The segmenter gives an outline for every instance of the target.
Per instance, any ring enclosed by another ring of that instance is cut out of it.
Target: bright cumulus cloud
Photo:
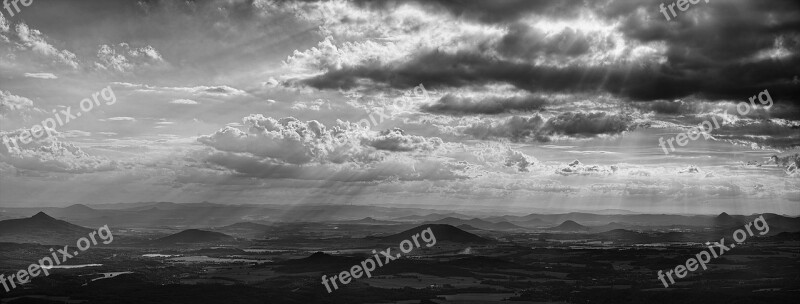
[[[178,99],[170,101],[170,103],[174,104],[193,105],[197,105],[198,103],[199,102],[189,99]]]
[[[51,73],[25,73],[24,76],[30,78],[49,79],[56,79],[59,78],[55,75]]]

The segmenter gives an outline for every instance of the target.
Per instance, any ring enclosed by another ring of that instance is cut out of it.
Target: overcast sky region
[[[455,0],[340,1],[214,0],[202,1],[36,0],[13,14],[0,6],[0,136],[15,138],[69,109],[74,116],[52,134],[15,146],[0,145],[0,206],[52,206],[153,201],[299,205],[322,204],[441,207],[453,210],[481,209],[513,212],[623,209],[641,213],[748,214],[761,211],[800,216],[800,174],[768,160],[800,152],[800,1],[702,0],[668,20],[659,10],[660,0],[534,0],[463,1]],[[722,123],[708,134],[665,154],[659,139],[669,139],[705,121]],[[757,95],[766,91],[773,105],[762,104]],[[84,98],[94,105],[91,110],[81,110]],[[736,109],[744,102],[749,106],[746,115]]]

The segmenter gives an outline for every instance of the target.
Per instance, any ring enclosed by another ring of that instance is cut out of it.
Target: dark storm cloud
[[[527,118],[518,116],[514,116],[505,121],[498,123],[487,121],[476,123],[464,130],[464,133],[480,139],[493,138],[508,138],[514,141],[525,141],[531,139],[543,142],[549,141],[552,135],[565,135],[573,137],[590,137],[603,134],[616,134],[636,128],[635,124],[630,116],[621,114],[609,114],[602,112],[589,113],[577,112],[567,112],[547,120],[539,115]]]
[[[633,119],[627,115],[608,114],[603,112],[587,113],[577,112],[568,112],[555,117],[551,119],[547,122],[546,128],[553,133],[570,135],[585,136],[589,136],[601,134],[617,134],[628,130],[632,128]]]
[[[398,4],[405,3],[414,3],[447,12],[454,16],[459,17],[476,20],[487,23],[495,23],[512,22],[532,12],[540,14],[557,15],[574,15],[575,8],[586,5],[587,0],[503,0],[483,1],[461,0],[404,0],[392,1],[370,0],[356,0],[355,3],[361,6],[376,9],[394,9]]]
[[[693,115],[698,115],[706,113],[721,112],[727,111],[732,114],[736,114],[742,117],[754,119],[767,119],[772,118],[791,119],[794,117],[800,117],[800,107],[789,104],[776,104],[766,110],[763,106],[757,108],[753,108],[748,112],[743,115],[736,110],[736,103],[723,104],[707,102],[693,101],[676,101],[656,100],[658,101],[632,103],[632,106],[645,112],[653,112],[657,114],[662,114],[670,116],[680,116],[684,118]],[[698,117],[698,123],[707,118],[704,117]],[[746,102],[745,98],[741,98],[739,102]]]
[[[762,147],[766,147],[778,149],[790,149],[794,147],[800,146],[800,125],[790,125],[782,124],[770,121],[759,121],[750,123],[742,123],[726,126],[718,130],[714,130],[712,134],[716,139],[742,145],[750,146],[754,143]]]
[[[373,63],[352,67],[346,67],[304,80],[304,84],[323,89],[349,89],[361,86],[365,80],[386,84],[399,89],[407,89],[421,83],[431,87],[467,87],[495,83],[507,83],[531,92],[590,92],[600,90],[640,100],[650,100],[666,98],[677,98],[696,93],[703,93],[714,96],[742,96],[736,92],[752,93],[759,89],[768,88],[772,91],[797,94],[799,90],[786,84],[766,84],[775,80],[748,85],[730,78],[748,77],[744,75],[723,75],[721,71],[709,71],[690,74],[669,64],[644,66],[634,64],[610,66],[571,66],[565,67],[537,66],[522,62],[514,62],[476,53],[464,52],[452,54],[435,51],[420,56],[411,61],[397,65],[382,65]],[[784,65],[778,61],[772,65]],[[800,61],[797,57],[793,61]]]
[[[438,113],[455,115],[474,114],[498,114],[515,111],[531,111],[541,109],[548,103],[545,99],[531,95],[506,97],[494,97],[479,98],[463,97],[447,94],[433,104],[422,106],[421,110],[431,113]]]
[[[664,41],[669,48],[667,54],[668,64],[686,74],[687,78],[701,84],[693,93],[704,93],[713,98],[740,98],[751,90],[761,87],[767,88],[784,97],[796,99],[799,95],[797,87],[781,86],[775,83],[787,82],[800,72],[798,68],[800,47],[800,4],[796,1],[716,1],[705,7],[694,8],[693,15],[683,15],[668,22],[663,19],[645,20],[631,13],[631,8],[621,9],[608,15],[626,14],[619,29],[628,38],[644,42]],[[775,47],[776,39],[782,42],[782,48],[794,55],[782,60],[753,60],[759,53]],[[653,11],[656,7],[644,7]],[[659,14],[656,18],[664,18]]]
[[[504,22],[509,31],[494,44],[484,44],[477,48],[450,52],[422,50],[404,62],[382,63],[370,62],[329,71],[301,82],[314,87],[323,89],[356,88],[371,84],[406,89],[423,82],[427,87],[472,87],[492,83],[509,84],[530,92],[606,92],[634,100],[644,101],[683,98],[692,95],[712,100],[729,99],[741,100],[765,89],[769,90],[779,104],[796,104],[800,97],[800,86],[791,82],[800,72],[800,4],[796,1],[744,1],[734,0],[698,4],[668,22],[658,10],[659,1],[601,1],[584,3],[580,1],[504,1],[500,3],[476,1],[434,1],[424,5],[440,7],[458,16],[464,16],[484,22]],[[582,64],[534,64],[535,60],[553,57],[569,58],[593,52],[589,34],[573,29],[548,35],[519,21],[523,15],[534,13],[541,17],[569,20],[585,7],[609,23],[618,22],[616,29],[628,42],[647,43],[665,43],[664,61],[631,62],[623,60],[617,62],[592,65]],[[389,9],[392,3],[357,1],[361,5],[377,9]]]
[[[525,24],[519,23],[509,26],[509,33],[503,37],[497,48],[500,53],[507,57],[511,58],[534,59],[540,56],[558,54],[566,56],[574,56],[588,53],[590,45],[585,34],[579,31],[569,28],[555,35],[550,35],[539,29],[533,28]]]
[[[646,66],[631,64],[625,65],[589,67],[585,66],[555,67],[533,65],[509,61],[474,53],[447,54],[440,52],[433,52],[420,56],[409,62],[397,65],[379,65],[374,63],[331,71],[304,81],[308,85],[319,88],[338,89],[348,89],[358,87],[364,79],[402,89],[408,89],[420,83],[433,87],[464,87],[494,83],[507,83],[531,92],[547,91],[552,92],[590,92],[598,89],[636,100],[674,99],[696,94],[713,99],[728,98],[742,99],[765,89],[773,93],[779,101],[796,100],[800,97],[800,87],[791,83],[792,76],[800,74],[800,57],[796,55],[786,60],[771,60],[754,63],[733,64],[715,69],[710,66],[683,68],[670,63]]]

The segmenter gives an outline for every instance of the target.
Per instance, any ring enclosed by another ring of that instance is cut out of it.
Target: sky
[[[644,213],[741,214],[768,212],[800,216],[800,174],[768,160],[773,154],[781,158],[800,152],[800,4],[796,1],[699,1],[672,13],[658,9],[662,1],[620,1],[522,0],[466,1],[453,0],[341,1],[215,0],[200,1],[34,0],[30,5],[0,9],[0,136],[10,139],[0,146],[0,207],[53,206],[154,201],[297,205],[328,204],[435,207],[451,210],[493,210],[499,212],[625,210]],[[703,135],[689,130],[705,123],[708,127]]]

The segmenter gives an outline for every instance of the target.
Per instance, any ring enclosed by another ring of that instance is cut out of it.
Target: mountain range
[[[507,230],[524,229],[526,228],[504,221],[495,223],[484,220],[477,218],[473,218],[468,220],[452,217],[448,217],[427,223],[432,224],[446,224],[454,226],[466,225],[480,229],[487,230]]]
[[[285,233],[287,229],[296,229],[286,224],[328,225],[335,224],[354,226],[364,226],[363,232],[369,234],[368,226],[372,226],[375,234],[390,232],[394,229],[407,228],[423,224],[446,224],[459,227],[492,231],[544,231],[556,229],[599,232],[621,229],[646,230],[690,229],[703,228],[734,229],[754,220],[758,215],[733,215],[722,213],[716,216],[703,215],[647,214],[597,214],[577,212],[557,214],[498,215],[446,212],[431,209],[338,205],[323,205],[284,207],[272,205],[228,205],[209,203],[180,204],[167,202],[95,205],[77,204],[62,208],[3,208],[0,212],[2,218],[25,219],[44,211],[50,218],[67,221],[83,227],[98,227],[112,223],[115,228],[162,227],[167,223],[171,226],[187,229],[210,229],[223,233],[251,238],[265,235],[267,231],[278,229]],[[769,224],[772,233],[800,231],[800,218],[767,213],[764,217]],[[41,235],[32,241],[47,240],[46,235]],[[571,227],[561,225],[568,221],[578,224]],[[6,235],[5,239],[21,240],[15,236]]]

